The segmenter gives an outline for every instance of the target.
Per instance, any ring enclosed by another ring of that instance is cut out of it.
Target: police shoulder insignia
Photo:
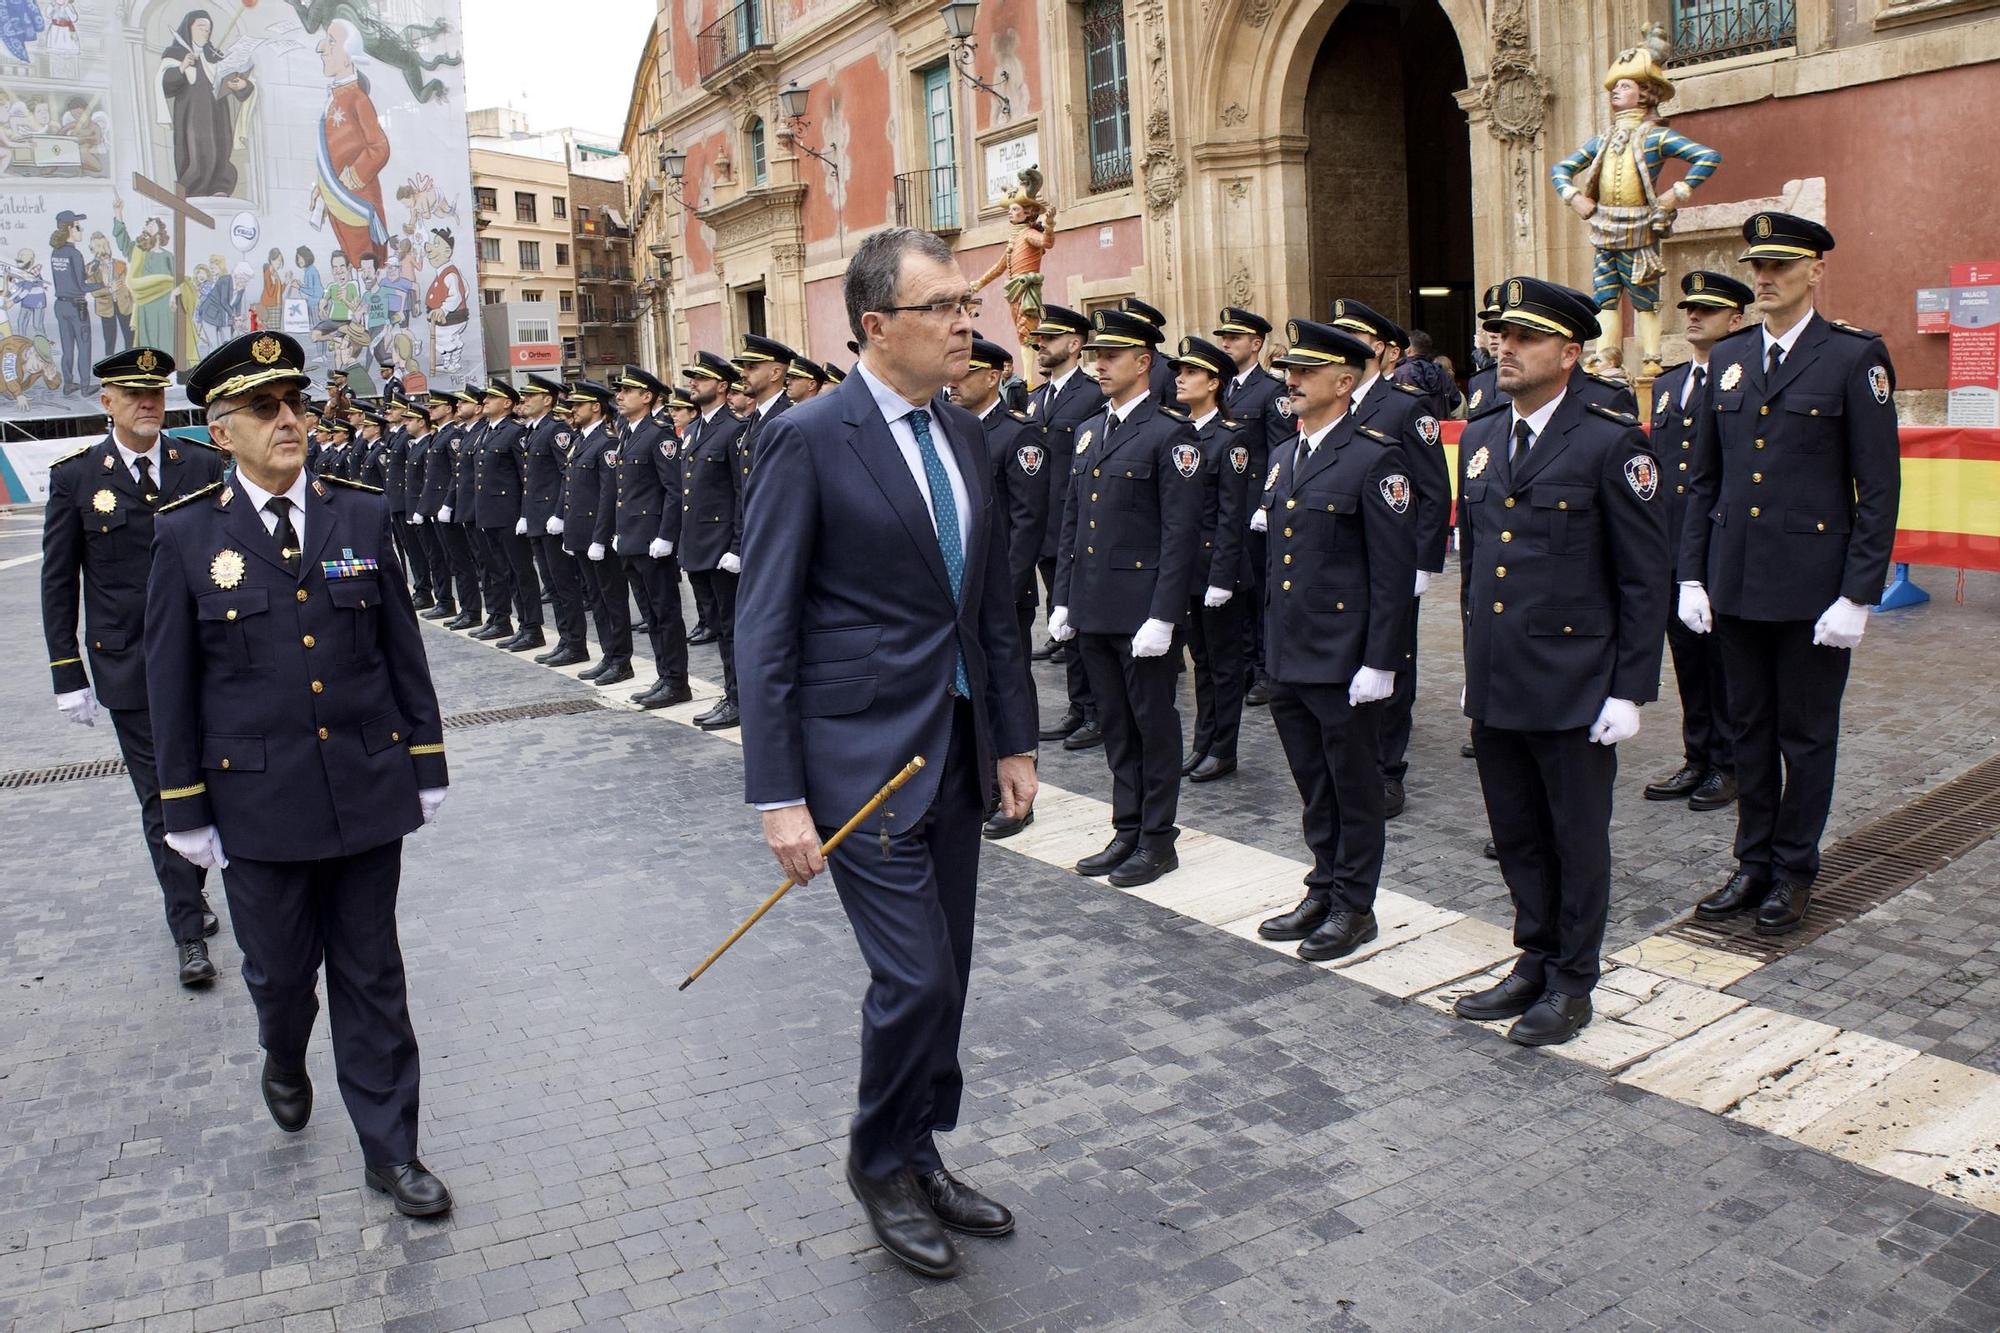
[[[86,444],[55,457],[50,464],[51,468],[88,453],[93,446]]]
[[[384,493],[383,488],[369,484],[337,476],[329,475],[319,479],[326,482],[349,489],[379,495]]]
[[[1468,479],[1474,479],[1482,475],[1490,460],[1490,452],[1487,447],[1481,446],[1466,460],[1465,475]]]
[[[1394,387],[1408,394],[1415,396],[1421,396],[1426,392],[1421,388],[1405,381],[1394,381]]]
[[[1193,478],[1201,465],[1201,452],[1197,445],[1187,443],[1173,445],[1170,454],[1171,460],[1177,471],[1185,478]]]
[[[1277,484],[1281,471],[1282,463],[1273,463],[1270,469],[1264,486],[1265,490],[1273,489]]]
[[[1293,414],[1293,410],[1288,393],[1280,392],[1273,398],[1273,403],[1280,415],[1289,419]]]
[[[1886,404],[1890,401],[1891,384],[1886,367],[1880,364],[1870,365],[1867,374],[1867,379],[1872,394],[1879,404]]]
[[[235,549],[223,549],[212,559],[210,567],[211,576],[217,587],[224,589],[233,589],[242,582],[246,569],[245,557]]]
[[[1006,409],[1008,416],[1017,422],[1023,424],[1027,424],[1031,418],[1028,413],[1011,409]]]
[[[92,500],[92,507],[95,512],[107,515],[113,513],[116,507],[116,498],[114,492],[107,488],[101,488],[94,493]]]
[[[1434,445],[1438,443],[1440,432],[1440,427],[1436,417],[1425,415],[1418,418],[1416,422],[1417,432],[1426,445]]]
[[[1882,336],[1876,331],[1863,328],[1841,320],[1828,320],[1829,326],[1851,335],[1870,340],[1878,339]]]
[[[1740,384],[1743,374],[1743,368],[1741,363],[1732,363],[1723,373],[1718,383],[1718,387],[1723,391],[1732,391]]]
[[[1248,447],[1240,446],[1233,446],[1228,453],[1229,461],[1234,472],[1240,475],[1246,471],[1249,455]]]
[[[567,431],[562,431],[557,433],[555,441],[558,447],[568,447],[572,439],[572,434]]]
[[[160,507],[157,513],[166,513],[221,490],[223,484],[220,480],[178,498]]]
[[[1409,509],[1411,497],[1410,485],[1407,477],[1402,474],[1392,474],[1381,479],[1378,488],[1384,500],[1393,511],[1399,514],[1405,513]]]
[[[669,459],[676,458],[676,444],[672,437],[666,437],[661,440],[660,446],[663,456]]]
[[[1591,403],[1587,405],[1590,410],[1603,417],[1623,425],[1637,426],[1637,417],[1602,404]]]
[[[1086,429],[1079,434],[1075,446],[1075,452],[1079,455],[1087,451],[1093,438],[1091,430]]]
[[[1187,420],[1185,413],[1173,407],[1164,406],[1159,409],[1162,415],[1168,416],[1173,419],[1183,421]]]
[[[1478,410],[1482,401],[1484,392],[1483,388],[1479,388],[1474,390],[1468,402],[1468,413]]]
[[[1044,448],[1037,445],[1024,445],[1016,450],[1016,460],[1023,473],[1031,477],[1038,475],[1045,458]]]
[[[1356,431],[1383,444],[1393,444],[1397,441],[1392,437],[1367,425],[1357,425]]]
[[[1624,463],[1624,474],[1633,492],[1643,501],[1650,501],[1657,492],[1659,479],[1658,465],[1651,456],[1644,454],[1635,454]]]

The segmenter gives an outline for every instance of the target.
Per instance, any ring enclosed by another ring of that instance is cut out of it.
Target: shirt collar
[[[262,514],[268,501],[274,497],[274,493],[265,490],[252,481],[238,468],[235,473],[236,481],[252,504],[252,509]],[[301,470],[283,496],[292,502],[293,513],[303,512],[307,483],[306,470]]]
[[[143,456],[148,459],[155,472],[156,480],[162,455],[157,436],[152,448],[142,454],[129,448],[118,436],[115,429],[109,433],[113,443],[128,474],[136,476],[134,468],[136,459]]]
[[[930,411],[928,407],[921,408],[909,402],[868,370],[865,364],[857,362],[856,373],[861,376],[885,422],[891,424],[918,410]]]
[[[1359,407],[1370,390],[1382,377],[1378,371],[1368,375],[1357,387],[1353,394],[1350,410]]]
[[[1770,348],[1775,345],[1782,349],[1784,359],[1789,360],[1794,347],[1804,331],[1816,316],[1816,312],[1809,310],[1806,316],[1793,325],[1782,337],[1773,337],[1768,324],[1762,325],[1763,337],[1762,361],[1768,363]]]
[[[782,387],[769,398],[755,407],[756,414],[761,419],[768,416],[780,398],[785,396]]]
[[[1349,411],[1336,418],[1318,431],[1301,437],[1309,453],[1315,450],[1335,428],[1351,414],[1351,406]]]
[[[1212,409],[1207,413],[1190,424],[1198,431],[1205,427],[1210,421],[1218,417],[1220,409]]]
[[[707,411],[700,415],[700,420],[705,424],[709,422],[724,409],[725,400],[719,396],[714,405]]]
[[[1081,363],[1073,363],[1069,369],[1061,375],[1048,380],[1051,398],[1059,394],[1070,380],[1078,371]]]
[[[1150,397],[1150,390],[1146,390],[1137,395],[1122,406],[1114,406],[1109,408],[1110,414],[1118,419],[1121,424],[1127,421],[1134,410]]]
[[[1510,434],[1514,428],[1512,423],[1526,419],[1534,439],[1539,440],[1551,419],[1565,398],[1567,392],[1566,387],[1552,399],[1532,414],[1524,418],[1520,412],[1517,403],[1511,406]]]
[[[996,411],[1000,408],[1000,400],[996,398],[989,406],[978,414],[978,418],[982,423]]]

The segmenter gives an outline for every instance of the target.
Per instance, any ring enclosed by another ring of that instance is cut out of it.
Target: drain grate
[[[445,716],[442,728],[451,731],[521,720],[578,714],[604,710],[606,705],[594,698],[567,698],[494,709],[478,710]],[[126,775],[127,769],[122,759],[96,759],[31,770],[0,773],[0,790],[23,788]]]
[[[1876,908],[1906,888],[1965,855],[2000,830],[2000,757],[1983,763],[1845,836],[1824,852],[1809,915],[1799,930],[1773,939],[1754,934],[1752,913],[1715,923],[1688,920],[1662,933],[1668,936],[1767,963]]]

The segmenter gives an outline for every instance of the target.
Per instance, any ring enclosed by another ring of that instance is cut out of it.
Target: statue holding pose
[[[1054,209],[1040,196],[1044,180],[1037,166],[1019,172],[1019,187],[1005,198],[1013,233],[1001,258],[973,284],[980,291],[1004,273],[1007,278],[1004,291],[1021,345],[1026,347],[1034,329],[1041,323],[1043,309],[1041,264],[1045,253],[1053,243]],[[1028,358],[1025,365],[1032,366],[1032,358]]]

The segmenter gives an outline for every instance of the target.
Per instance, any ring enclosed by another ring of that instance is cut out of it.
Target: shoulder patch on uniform
[[[1413,384],[1403,381],[1392,381],[1393,387],[1408,394],[1415,396],[1424,396],[1425,390]]]
[[[1247,447],[1238,445],[1230,448],[1228,452],[1228,457],[1232,470],[1238,474],[1246,472],[1249,456],[1249,451]]]
[[[1420,437],[1426,445],[1437,445],[1440,434],[1440,427],[1436,418],[1427,414],[1416,419],[1416,430]]]
[[[1190,443],[1181,443],[1173,446],[1170,451],[1170,458],[1176,470],[1185,478],[1193,478],[1200,467],[1202,459],[1199,447]]]
[[[49,465],[51,468],[88,453],[96,445],[92,444],[86,444],[60,455],[52,460]]]
[[[1882,335],[1875,331],[1866,329],[1841,320],[1830,320],[1826,322],[1832,327],[1844,333],[1860,338],[1872,340],[1880,339]]]
[[[1636,417],[1601,404],[1592,403],[1586,405],[1589,411],[1620,424],[1630,426],[1638,426]]]
[[[1658,489],[1659,475],[1657,462],[1648,454],[1634,454],[1624,463],[1623,470],[1629,486],[1642,501],[1652,501]]]
[[[1395,444],[1396,440],[1391,436],[1364,424],[1357,424],[1356,431],[1383,444]]]
[[[320,480],[349,489],[380,495],[384,493],[384,489],[370,484],[333,475],[321,476]]]
[[[223,482],[217,481],[173,500],[159,507],[156,513],[167,513],[214,493],[223,488]]]
[[[1886,367],[1880,364],[1875,364],[1868,367],[1867,380],[1872,394],[1879,404],[1886,404],[1890,401],[1891,387],[1890,377]]]
[[[1030,444],[1019,447],[1016,451],[1016,460],[1023,473],[1030,477],[1038,475],[1046,456],[1043,446]]]
[[[1382,478],[1378,484],[1378,488],[1386,504],[1395,512],[1399,514],[1407,512],[1410,506],[1411,492],[1408,477],[1398,472]]]

